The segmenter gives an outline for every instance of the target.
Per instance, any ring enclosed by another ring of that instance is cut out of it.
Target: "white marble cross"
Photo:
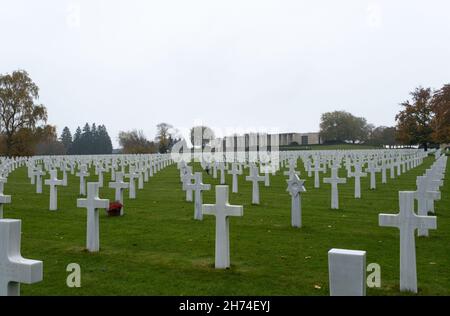
[[[370,173],[370,189],[376,189],[376,172],[380,172],[381,170],[380,168],[376,166],[376,162],[369,162],[369,166],[367,167],[365,171]]]
[[[232,192],[234,193],[238,193],[238,175],[242,175],[242,170],[237,163],[232,163],[231,170],[229,173],[232,174]]]
[[[69,164],[69,168],[72,175],[76,174],[75,173],[75,163],[74,161],[70,161]]]
[[[290,158],[288,161],[288,169],[290,170],[294,170],[296,168],[297,164],[297,159],[295,158]]]
[[[87,166],[85,165],[81,165],[80,170],[80,172],[75,174],[80,178],[80,187],[79,194],[83,196],[87,195],[86,194],[86,177],[89,177],[90,174],[87,171]]]
[[[289,170],[284,172],[285,173],[283,174],[288,176],[288,180],[292,179],[295,176],[293,175],[297,175],[300,176],[299,172],[295,170],[295,164],[291,164],[290,162],[289,166]]]
[[[57,210],[57,186],[59,186],[63,185],[63,181],[57,179],[57,171],[57,169],[50,170],[50,179],[46,179],[45,181],[45,185],[49,185],[50,187],[50,195],[49,210],[53,211]]]
[[[183,184],[182,189],[186,191],[186,201],[191,202],[193,201],[193,191],[191,187],[186,185],[191,184],[192,184],[192,180],[194,179],[194,175],[192,173],[192,167],[188,166],[186,166],[185,171],[182,177],[182,180]]]
[[[62,163],[61,169],[63,173],[62,185],[64,186],[68,186],[68,182],[67,171],[70,171],[70,168],[67,167],[65,163],[63,165]]]
[[[353,165],[352,162],[349,157],[346,157],[345,160],[345,167],[347,172],[347,176],[346,176],[347,178],[351,177],[351,170]],[[355,163],[357,163],[356,161]]]
[[[325,170],[326,169],[320,166],[321,164],[317,157],[317,159],[314,162],[314,166],[312,169],[313,172],[314,170],[314,188],[319,188],[320,186],[320,177],[319,172],[324,172]]]
[[[11,202],[11,196],[9,195],[4,195],[3,193],[4,189],[4,185],[7,181],[7,179],[2,177],[0,177],[0,219],[4,218],[3,217],[3,205],[6,204],[10,204]]]
[[[433,164],[432,169],[427,169],[424,175],[426,177],[427,181],[427,187],[429,191],[439,192],[440,188],[443,184],[443,177],[445,173],[444,169],[441,173],[436,167],[438,166],[434,165]],[[427,200],[427,206],[428,212],[430,212],[435,213],[434,206],[435,199],[436,200],[440,200],[440,194],[439,196],[433,195],[428,195]],[[418,183],[419,179],[419,177],[417,181]]]
[[[116,172],[115,175],[115,182],[109,182],[109,188],[111,188],[115,189],[115,201],[119,201],[123,206],[123,192],[124,190],[129,188],[129,183],[124,182],[123,179],[124,176],[122,172]],[[121,216],[125,215],[124,214],[124,207],[122,206],[120,213]]]
[[[115,181],[116,179],[115,180],[115,175],[117,170],[117,166],[114,162],[111,166],[110,171],[111,169],[111,181]]]
[[[155,164],[153,160],[149,162],[149,177],[153,177],[154,173]]]
[[[142,165],[142,170],[144,177],[144,182],[146,182],[146,184],[149,180],[148,166],[148,162],[143,162]]]
[[[250,175],[246,177],[246,181],[251,181],[252,183],[252,204],[260,204],[259,187],[259,183],[257,182],[264,181],[265,181],[265,177],[258,174],[258,168],[254,166],[250,166]]]
[[[307,172],[308,177],[311,177],[312,176],[312,172],[311,161],[308,157],[308,159],[306,159],[305,165],[305,169]]]
[[[141,190],[144,188],[144,170],[142,168],[138,167],[137,169],[138,181],[138,189]]]
[[[138,176],[138,174],[134,171],[134,167],[130,165],[128,174],[125,174],[125,177],[129,178],[129,199],[136,199],[136,191],[135,180]]]
[[[331,208],[334,209],[339,209],[338,185],[338,184],[342,184],[346,183],[346,178],[339,178],[338,175],[338,169],[334,167],[334,168],[330,169],[332,170],[331,174],[331,178],[324,178],[323,181],[325,183],[331,184]]]
[[[417,293],[416,251],[415,244],[415,238],[414,233],[416,229],[436,229],[437,225],[435,216],[420,216],[415,214],[414,209],[414,200],[415,192],[401,191],[399,194],[400,213],[396,215],[386,214],[379,214],[379,225],[387,227],[397,227],[400,231],[400,291],[409,291]]]
[[[35,183],[36,185],[36,193],[38,194],[42,194],[42,177],[45,176],[46,173],[43,171],[41,166],[39,167],[33,171],[33,177],[36,177]]]
[[[180,182],[183,182],[183,178],[186,173],[186,168],[187,166],[186,161],[183,160],[178,163],[178,168],[180,171]]]
[[[287,181],[288,185],[287,191],[291,194],[291,225],[294,227],[302,227],[301,204],[301,199],[300,192],[306,192],[304,185],[305,180],[299,179],[298,175],[294,174],[294,176]]]
[[[106,167],[105,169],[102,162],[96,169],[96,173],[98,174],[98,179],[99,187],[103,187],[103,182],[104,184],[103,177],[103,173],[106,172]]]
[[[0,219],[0,296],[20,296],[20,283],[31,284],[42,281],[43,277],[43,265],[42,261],[31,260],[23,258],[20,253],[21,243],[21,220],[5,219]]]
[[[225,269],[230,267],[230,252],[229,229],[229,216],[243,216],[243,206],[238,206],[230,205],[228,200],[229,194],[229,188],[225,185],[218,185],[216,188],[216,204],[204,204],[202,207],[203,214],[208,215],[215,215],[216,219],[215,255],[215,269]]]
[[[179,164],[179,170],[180,178],[180,182],[183,182],[184,175],[187,173],[187,165],[185,161],[181,161]]]
[[[395,173],[395,163],[393,159],[391,159],[389,163],[390,175],[390,177],[391,179],[395,179],[396,174]]]
[[[355,186],[354,197],[357,198],[361,198],[361,189],[360,178],[362,177],[366,177],[368,173],[362,172],[361,164],[357,163],[354,166],[354,172],[350,172],[349,175],[350,177],[354,177],[355,179]]]
[[[194,176],[194,183],[186,185],[186,188],[189,188],[195,191],[195,196],[194,215],[194,219],[197,220],[202,220],[203,218],[202,207],[203,202],[202,199],[202,191],[208,190],[212,189],[210,184],[203,184],[202,181],[202,173],[200,172],[196,172]]]
[[[401,159],[402,158],[398,157],[397,158],[395,161],[395,165],[397,168],[397,176],[400,176],[402,173],[401,169],[402,163]]]
[[[225,184],[225,172],[227,169],[227,167],[225,163],[222,162],[218,164],[218,168],[220,171],[220,183],[221,185]]]
[[[30,179],[31,182],[30,182],[33,186],[35,183],[35,179],[33,173],[35,167],[33,163],[29,162],[31,163],[28,163],[27,168],[27,174]]]
[[[213,178],[216,179],[217,177],[217,172],[218,162],[214,162],[212,166],[213,168]]]
[[[417,179],[417,190],[415,193],[415,198],[418,202],[418,207],[417,214],[423,216],[428,216],[428,199],[439,200],[441,195],[439,191],[432,191],[428,189],[429,179],[424,176],[418,176]],[[422,228],[418,228],[418,236],[428,236],[429,234],[428,229]]]
[[[382,176],[382,184],[386,184],[387,182],[387,170],[388,166],[384,158],[382,161],[381,167],[379,168],[381,168]]]
[[[267,164],[263,165],[261,165],[261,172],[264,173],[264,181],[265,187],[270,187],[270,175],[272,171],[272,169],[271,165]]]
[[[77,199],[77,208],[87,208],[87,242],[86,247],[88,251],[93,252],[98,252],[100,248],[99,235],[99,214],[98,209],[108,209],[109,205],[109,199],[99,199],[99,183],[95,182],[93,183],[88,183],[88,193],[86,199]]]

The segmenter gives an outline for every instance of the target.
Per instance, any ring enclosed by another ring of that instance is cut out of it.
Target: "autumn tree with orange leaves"
[[[408,100],[402,103],[403,110],[396,115],[397,127],[396,125],[397,133],[397,139],[407,145],[414,145],[419,144],[427,151],[428,146],[432,141],[432,135],[433,131],[432,127],[433,113],[431,102],[433,97],[432,90],[428,88],[417,87],[414,91],[410,93],[412,100]]]
[[[434,115],[432,122],[433,133],[432,134],[432,139],[437,143],[450,143],[450,84],[446,84],[444,87],[436,91],[434,95],[432,100],[431,105]]]

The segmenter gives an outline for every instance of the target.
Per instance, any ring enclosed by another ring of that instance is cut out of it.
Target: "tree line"
[[[82,131],[79,126],[73,138],[68,127],[65,127],[60,138],[57,137],[56,127],[47,123],[48,116],[46,107],[38,102],[39,98],[39,89],[25,70],[18,70],[8,74],[0,74],[0,155],[15,156],[82,154],[112,154],[111,140],[104,125],[86,124]]]
[[[0,154],[10,156],[27,156],[43,154],[50,152],[61,154],[63,151],[62,145],[57,141],[56,127],[51,125],[47,124],[47,110],[45,106],[37,102],[39,98],[39,88],[31,79],[26,71],[19,70],[9,74],[0,74]]]
[[[345,111],[326,112],[321,116],[320,131],[320,136],[322,143],[329,144],[349,143],[366,144],[377,146],[386,145],[392,146],[399,144],[395,136],[395,127],[380,126],[376,127],[372,124],[368,123],[366,119],[362,117],[357,117]]]
[[[0,155],[15,156],[23,156],[57,154],[111,154],[113,150],[112,143],[105,126],[86,123],[82,129],[78,126],[73,137],[68,127],[64,128],[59,139],[56,133],[56,127],[47,123],[48,116],[46,107],[39,103],[39,89],[25,70],[17,70],[10,74],[0,74]],[[375,145],[419,145],[424,148],[450,142],[450,84],[446,84],[442,88],[435,90],[419,87],[410,93],[411,99],[400,103],[401,109],[395,118],[397,126],[374,126],[362,117],[357,117],[345,111],[328,112],[322,115],[320,125],[320,135],[322,143],[359,143]],[[156,136],[153,140],[147,139],[143,132],[138,130],[120,132],[118,138],[122,153],[168,153],[180,139],[178,131],[169,123],[159,123]],[[205,126],[198,126],[191,129],[191,143],[204,148],[214,136],[213,130]]]
[[[90,126],[87,122],[83,128],[77,127],[76,131],[73,137],[68,127],[64,128],[61,135],[60,140],[64,147],[66,154],[76,155],[91,154],[111,154],[113,151],[112,141],[104,125],[97,125],[94,123]]]
[[[171,124],[165,123],[159,123],[157,126],[157,133],[154,140],[148,140],[142,130],[122,131],[119,134],[119,144],[121,147],[121,152],[125,154],[133,154],[160,153],[166,153],[170,152],[172,148],[181,138],[179,135],[178,130],[174,128]]]
[[[410,93],[411,99],[401,103],[403,109],[396,115],[397,127],[397,137],[403,144],[418,144],[427,149],[429,145],[446,144],[450,144],[450,84],[446,84],[442,88],[435,90],[428,88],[419,87]]]
[[[119,143],[122,149],[122,153],[128,154],[133,153],[166,153],[171,151],[173,146],[181,139],[177,129],[174,128],[171,124],[165,123],[159,123],[157,126],[157,133],[154,141],[150,141],[145,135],[142,130],[134,130],[126,132],[119,132]],[[204,126],[195,126],[190,129],[190,136],[191,144],[195,146],[201,146],[203,149],[211,140],[215,138],[215,135],[211,128]]]
[[[430,145],[434,146],[445,143],[450,143],[450,84],[446,84],[440,89],[434,91],[430,88],[419,87],[410,93],[412,99],[399,103],[402,108],[395,118],[396,122],[396,126],[380,126],[376,127],[368,123],[366,119],[362,117],[357,117],[345,111],[337,111],[324,113],[321,117],[320,130],[320,135],[322,142],[327,144],[340,143],[355,143],[375,145],[419,145],[423,148],[427,149]]]

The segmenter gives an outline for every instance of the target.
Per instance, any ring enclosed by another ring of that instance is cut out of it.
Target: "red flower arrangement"
[[[116,202],[112,202],[109,204],[109,208],[107,211],[108,216],[119,216],[121,215],[121,211],[123,206],[119,201],[114,201]]]

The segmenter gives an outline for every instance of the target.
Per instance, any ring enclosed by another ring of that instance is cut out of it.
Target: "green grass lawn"
[[[362,200],[353,199],[354,179],[339,187],[341,210],[330,210],[330,185],[324,185],[319,189],[313,189],[313,180],[302,170],[301,178],[306,179],[307,192],[302,196],[303,214],[303,226],[300,230],[290,227],[290,197],[286,190],[286,180],[282,173],[271,178],[270,189],[260,185],[261,205],[251,206],[251,184],[240,177],[239,194],[231,194],[229,203],[244,206],[244,216],[230,219],[231,253],[231,270],[214,270],[215,217],[206,215],[203,221],[193,220],[194,205],[185,201],[185,194],[179,181],[179,172],[173,164],[150,179],[143,190],[137,190],[137,200],[125,200],[125,217],[107,217],[103,210],[100,214],[100,252],[93,254],[85,251],[86,226],[86,209],[76,208],[79,186],[79,178],[69,175],[69,187],[59,187],[58,212],[48,211],[48,186],[44,186],[44,194],[38,196],[26,175],[26,168],[19,168],[11,174],[5,187],[5,194],[12,194],[12,204],[5,206],[5,218],[22,219],[22,256],[44,261],[44,281],[33,285],[22,285],[21,295],[329,295],[327,251],[333,248],[367,250],[367,264],[374,262],[380,264],[382,283],[380,289],[368,289],[368,295],[400,295],[399,288],[399,233],[397,229],[378,226],[378,213],[398,213],[398,190],[414,190],[416,176],[421,175],[432,162],[432,158],[427,158],[424,164],[393,180],[388,179],[388,184],[381,185],[381,174],[378,174],[377,190],[369,191],[369,178],[362,179]],[[450,295],[450,167],[448,167],[445,185],[441,188],[442,200],[437,203],[438,229],[430,232],[430,238],[416,238],[419,295]],[[66,266],[70,263],[80,263],[82,273],[81,288],[68,288]],[[100,194],[102,198],[114,199],[113,189],[103,188]],[[204,203],[214,203],[214,189],[204,194]],[[218,180],[204,174],[204,183],[218,184]],[[227,176],[227,183],[231,185],[231,176]],[[110,179],[107,175],[104,186]]]

